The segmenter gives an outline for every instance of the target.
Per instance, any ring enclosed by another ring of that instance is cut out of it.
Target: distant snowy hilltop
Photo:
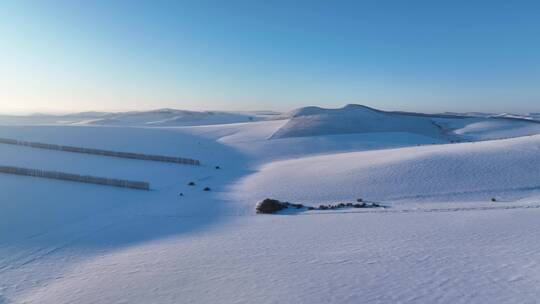
[[[211,111],[192,111],[172,109],[160,109],[148,111],[110,112],[85,112],[61,115],[38,114],[23,116],[0,115],[0,124],[51,124],[74,125],[127,126],[188,126],[222,124],[235,123],[255,121],[278,115],[280,113],[269,111],[237,112]]]
[[[529,135],[540,133],[540,113],[533,113],[522,115],[504,113],[500,114],[481,113],[477,112],[429,114],[393,111],[383,111],[361,105],[350,104],[338,109],[328,109],[312,106],[300,108],[286,113],[267,111],[239,112],[217,111],[191,111],[171,109],[163,109],[148,111],[136,111],[112,113],[106,112],[85,112],[63,115],[55,115],[37,114],[25,116],[0,116],[0,124],[8,125],[27,124],[77,125],[156,127],[173,127],[214,125],[272,120],[282,120],[286,122],[271,135],[269,139],[362,133],[382,133],[397,132],[414,134],[448,141],[493,139]]]
[[[297,109],[282,116],[289,119],[287,123],[271,136],[274,138],[299,137],[309,136],[360,133],[378,133],[399,132],[410,133],[445,140],[480,140],[530,135],[540,133],[540,121],[503,115],[480,115],[448,113],[440,114],[428,114],[405,112],[395,112],[383,111],[360,105],[349,105],[338,109],[325,109],[317,107],[308,107]]]

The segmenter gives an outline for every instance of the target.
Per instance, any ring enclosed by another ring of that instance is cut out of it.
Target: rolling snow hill
[[[529,192],[540,193],[540,171],[532,168],[540,168],[540,135],[534,136],[503,140],[453,144],[434,145],[360,152],[339,153],[273,162],[262,167],[258,173],[249,176],[240,183],[235,191],[234,199],[248,202],[259,201],[267,197],[271,197],[286,201],[306,203],[316,205],[321,203],[346,202],[357,197],[391,204],[397,201],[431,201],[487,201],[494,196],[506,200],[514,200],[526,196]]]
[[[324,109],[316,107],[308,107],[295,110],[287,115],[291,118],[288,123],[273,134],[271,138],[302,137],[309,136],[339,134],[358,133],[391,132],[405,132],[437,138],[446,136],[441,128],[436,125],[433,121],[425,117],[417,117],[393,113],[389,113],[358,105],[348,105],[340,109]]]
[[[473,141],[495,139],[531,135],[540,133],[540,123],[534,113],[527,116],[512,115],[504,113],[499,115],[495,114],[472,113],[458,114],[454,113],[434,114],[383,111],[360,105],[348,105],[338,109],[327,109],[316,107],[308,107],[300,108],[284,114],[268,111],[235,112],[207,111],[202,112],[170,109],[162,109],[150,111],[138,111],[111,113],[105,112],[85,112],[62,115],[54,115],[38,114],[26,116],[18,116],[0,115],[0,125],[77,125],[129,127],[173,127],[218,125],[282,120],[284,124],[267,137],[271,139],[281,139],[297,137],[316,137],[332,135],[367,134],[381,134],[396,133],[429,138],[432,142]]]
[[[255,121],[271,118],[276,114],[272,112],[240,112],[206,111],[201,112],[171,109],[159,109],[150,111],[140,111],[120,112],[116,113],[110,112],[85,112],[62,115],[38,114],[23,116],[0,115],[0,124],[7,125],[51,124],[70,125],[90,125],[113,126],[181,126],[204,125],[233,123]]]
[[[540,123],[532,120],[501,117],[473,117],[465,116],[382,111],[359,105],[348,105],[339,109],[326,109],[315,107],[305,107],[290,112],[283,116],[289,119],[287,123],[274,133],[271,138],[305,137],[312,136],[360,133],[379,133],[398,132],[414,134],[447,141],[466,140],[476,140],[493,139],[536,134],[540,133]]]

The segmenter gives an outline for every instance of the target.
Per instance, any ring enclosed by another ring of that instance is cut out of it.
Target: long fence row
[[[5,144],[25,146],[36,148],[62,151],[98,155],[114,157],[134,159],[156,161],[167,162],[190,165],[200,165],[200,161],[195,159],[157,155],[126,152],[122,152],[106,150],[60,145],[25,141],[21,141],[13,139],[4,138],[0,138],[0,143]]]
[[[54,179],[78,182],[111,186],[144,190],[150,190],[150,184],[147,182],[136,181],[98,177],[87,175],[81,175],[61,172],[27,168],[8,166],[0,166],[0,173],[20,175]]]

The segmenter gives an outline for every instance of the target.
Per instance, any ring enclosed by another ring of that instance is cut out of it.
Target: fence
[[[23,141],[5,138],[0,138],[0,143],[5,144],[25,146],[36,148],[72,152],[106,156],[124,158],[144,160],[167,162],[190,165],[200,165],[200,161],[198,160],[186,158],[156,155],[137,153],[125,152],[121,152],[106,150],[86,148],[71,146],[67,146],[35,142]]]
[[[38,177],[78,182],[111,186],[144,190],[150,190],[150,185],[146,182],[117,179],[98,177],[87,175],[82,175],[66,173],[54,171],[48,171],[42,170],[8,166],[0,166],[0,173],[20,175]]]

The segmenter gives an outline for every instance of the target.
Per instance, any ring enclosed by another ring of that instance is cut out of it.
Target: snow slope
[[[315,204],[350,200],[357,197],[390,203],[397,200],[428,200],[433,201],[462,200],[474,200],[487,201],[493,197],[513,197],[523,192],[540,190],[540,135],[504,140],[444,145],[436,145],[382,150],[333,154],[274,162],[263,166],[258,173],[251,175],[238,184],[233,199],[249,202],[258,201],[267,197],[273,197],[281,200]]]
[[[288,120],[273,120],[258,122],[208,126],[201,126],[190,128],[182,128],[181,131],[196,136],[201,136],[228,146],[244,154],[255,164],[266,163],[274,160],[304,157],[308,155],[316,155],[339,152],[381,149],[388,148],[440,143],[446,143],[446,140],[433,138],[406,132],[359,133],[328,135],[323,135],[288,138],[271,138],[275,132],[287,124]]]
[[[445,130],[449,130],[455,137],[462,141],[475,141],[499,139],[540,134],[540,123],[532,120],[494,117],[484,118],[476,117],[472,118],[455,119],[449,118],[434,118],[434,121]]]
[[[96,256],[63,271],[63,275],[53,279],[47,284],[21,294],[19,301],[29,303],[295,303],[535,303],[539,297],[540,246],[536,232],[540,229],[540,209],[522,209],[463,212],[438,212],[395,214],[333,214],[306,216],[261,216],[236,219],[193,233],[163,239]],[[168,227],[189,223],[195,219],[162,218],[146,223]],[[100,238],[130,231],[116,225],[93,237]]]
[[[540,121],[540,113],[533,112],[527,113],[494,113],[472,112],[458,113],[452,112],[445,112],[440,115],[460,116],[475,117],[482,117],[487,118],[491,117],[498,118],[496,117],[503,118],[511,118],[529,120],[535,120]]]
[[[539,132],[540,125],[535,123],[532,124],[522,120],[516,121],[511,121],[502,119],[500,120],[495,120],[474,122],[466,125],[463,127],[453,132],[468,140],[480,140],[504,138],[509,138],[517,136],[515,135],[524,136],[538,134]]]
[[[244,161],[242,155],[227,147],[206,139],[170,130],[109,127],[42,126],[36,127],[15,126],[0,128],[1,136],[54,143],[85,146],[128,151],[177,155],[194,155],[203,162],[202,166],[190,166],[36,149],[27,147],[0,145],[0,160],[4,164],[110,177],[132,178],[149,181],[153,191],[141,191],[29,177],[0,174],[0,298],[9,303],[22,302],[18,295],[38,286],[42,286],[61,276],[65,269],[82,262],[88,258],[174,235],[188,234],[214,224],[222,216],[235,213],[220,196],[227,182],[249,173],[239,165]],[[162,217],[196,218],[196,220],[174,225],[162,224]],[[217,170],[212,166],[226,162],[234,170]],[[213,192],[203,192],[202,187],[210,186]],[[186,185],[192,180],[197,184],[194,188]],[[94,300],[81,298],[81,303]],[[109,231],[111,227],[118,229],[114,233]]]

